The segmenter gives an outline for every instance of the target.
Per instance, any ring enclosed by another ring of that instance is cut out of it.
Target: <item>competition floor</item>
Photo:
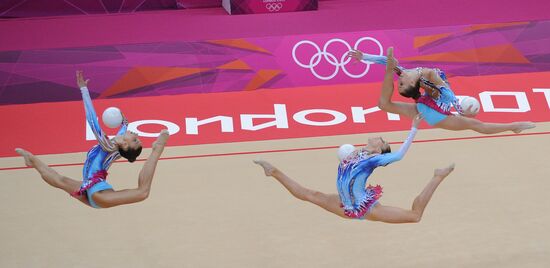
[[[169,143],[158,165],[149,199],[142,203],[100,210],[87,208],[63,192],[47,185],[33,169],[24,168],[22,158],[8,156],[0,159],[0,267],[341,267],[547,267],[550,263],[550,214],[548,149],[550,145],[550,119],[538,119],[536,128],[520,134],[482,135],[469,131],[457,132],[422,128],[404,159],[387,167],[377,169],[368,182],[381,185],[385,188],[381,204],[408,208],[432,176],[434,169],[456,162],[456,169],[441,185],[435,193],[420,223],[400,225],[342,219],[315,206],[295,199],[275,179],[265,177],[262,169],[251,162],[255,159],[266,159],[304,186],[334,194],[337,162],[335,149],[342,143],[364,144],[369,136],[382,135],[396,150],[407,135],[407,131],[398,131],[329,136],[177,146]],[[60,173],[80,180],[85,151],[73,153],[43,154],[39,157]],[[116,162],[109,171],[109,180],[116,189],[134,187],[142,162],[131,163]],[[475,21],[479,23],[506,22],[506,16],[495,14],[495,21]],[[526,20],[528,15],[516,14],[511,20]],[[389,1],[374,1],[374,5],[395,5]],[[4,50],[16,49],[17,45],[5,43]],[[550,19],[548,15],[538,13],[534,19]],[[13,147],[26,147],[13,139]],[[26,49],[33,45],[28,41],[20,49]],[[400,27],[391,21],[386,27]],[[141,157],[147,156],[150,151],[147,147]],[[121,38],[109,41],[124,43]],[[36,24],[40,19],[26,21]],[[94,40],[93,46],[103,42]],[[144,42],[136,39],[130,42]]]
[[[520,136],[484,137],[468,132],[457,133],[438,130],[419,131],[416,142],[402,161],[376,171],[370,181],[384,186],[383,204],[407,207],[431,177],[434,168],[456,162],[456,169],[438,189],[419,224],[395,225],[363,221],[344,220],[310,204],[293,199],[274,179],[265,177],[262,170],[251,162],[254,158],[268,160],[304,185],[326,192],[335,192],[335,149],[314,149],[348,142],[360,144],[371,134],[212,145],[169,147],[158,167],[150,197],[145,203],[102,210],[88,209],[62,192],[49,187],[30,169],[1,171],[2,190],[0,212],[2,267],[260,267],[331,267],[345,265],[352,267],[376,266],[387,267],[543,267],[549,263],[550,235],[547,229],[550,219],[547,212],[550,205],[547,196],[550,187],[546,148],[550,145],[548,135],[550,124],[541,122],[535,130]],[[111,183],[117,188],[133,187],[141,164],[115,163],[110,170]],[[84,158],[84,153],[42,156],[50,164],[72,163]],[[59,172],[78,178],[82,166],[55,167]],[[389,141],[403,141],[406,132],[383,133]],[[21,166],[21,159],[5,158],[0,160],[1,166]]]

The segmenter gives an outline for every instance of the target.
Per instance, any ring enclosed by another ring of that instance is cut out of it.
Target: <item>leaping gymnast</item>
[[[115,190],[107,181],[107,172],[113,162],[122,156],[130,162],[134,162],[143,149],[137,134],[127,130],[128,121],[124,118],[120,129],[114,138],[109,139],[101,129],[87,87],[88,80],[83,79],[82,71],[76,71],[77,83],[81,90],[87,121],[91,127],[98,143],[89,150],[84,164],[82,181],[74,180],[58,173],[28,151],[17,147],[15,151],[23,157],[27,166],[37,170],[45,182],[54,187],[63,190],[86,205],[96,208],[106,208],[143,201],[149,196],[151,186],[157,163],[163,151],[169,135],[168,130],[162,130],[158,138],[153,144],[151,154],[145,162],[138,176],[138,186],[134,189]]]
[[[354,58],[359,61],[362,60],[386,65],[386,70],[381,93],[378,104],[379,108],[388,112],[402,115],[413,118],[419,113],[422,113],[425,121],[432,126],[439,128],[456,131],[469,129],[484,134],[494,134],[507,131],[512,131],[516,133],[535,127],[535,123],[529,122],[495,123],[488,123],[466,116],[455,95],[451,88],[446,76],[442,70],[435,68],[425,68],[419,67],[412,69],[406,69],[398,65],[398,61],[393,57],[393,48],[389,47],[387,52],[387,56],[370,55],[357,50],[353,50],[348,53],[348,57]],[[399,94],[407,98],[413,99],[416,103],[409,103],[392,101],[394,86],[393,77],[394,73],[398,75],[398,88]],[[451,110],[453,106],[460,115],[452,115]],[[425,90],[422,95],[420,89]]]
[[[410,146],[417,131],[417,127],[422,119],[419,115],[414,118],[410,133],[398,152],[392,154],[390,145],[380,137],[368,138],[368,144],[363,148],[353,151],[341,161],[338,167],[337,184],[338,194],[328,194],[303,187],[280,170],[266,161],[260,160],[253,161],[264,169],[265,175],[273,177],[279,182],[295,197],[304,201],[310,202],[332,213],[344,218],[355,219],[364,219],[389,223],[414,223],[420,221],[424,211],[434,192],[442,181],[454,170],[454,164],[442,169],[435,169],[433,177],[420,194],[414,199],[411,210],[382,205],[378,201],[382,193],[382,186],[366,186],[366,182],[375,168],[389,164],[402,159]]]

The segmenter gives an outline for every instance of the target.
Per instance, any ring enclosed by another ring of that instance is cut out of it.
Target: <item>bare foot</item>
[[[453,164],[449,165],[448,167],[444,168],[435,169],[434,172],[434,176],[441,177],[442,179],[446,177],[454,170],[455,166],[454,162]]]
[[[264,170],[265,175],[268,176],[273,176],[273,174],[278,170],[268,162],[261,160],[254,160],[253,162],[256,164],[260,165]]]
[[[31,159],[34,155],[31,153],[25,150],[20,148],[17,148],[15,149],[16,153],[17,153],[23,157],[24,157],[25,163],[26,166],[30,167],[34,167],[34,166]]]
[[[518,122],[517,125],[517,127],[512,131],[517,134],[523,131],[524,130],[534,128],[537,126],[532,122]]]
[[[165,129],[161,131],[155,142],[153,142],[152,146],[153,148],[157,148],[160,146],[164,147],[170,135],[169,134],[168,130]]]

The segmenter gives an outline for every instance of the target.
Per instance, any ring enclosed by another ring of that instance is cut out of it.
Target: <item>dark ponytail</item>
[[[139,148],[128,148],[125,150],[124,151],[121,147],[119,150],[120,155],[128,160],[130,163],[135,161],[142,151],[142,146],[137,147]]]

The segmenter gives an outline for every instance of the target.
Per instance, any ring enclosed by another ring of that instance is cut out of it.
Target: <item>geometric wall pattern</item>
[[[470,76],[511,73],[550,71],[550,21],[521,22],[427,28],[357,33],[344,33],[302,36],[249,38],[184,42],[166,42],[131,44],[117,44],[100,46],[10,51],[0,51],[0,105],[80,100],[81,96],[75,85],[75,70],[85,70],[85,76],[90,78],[90,93],[93,98],[110,98],[238,91],[287,87],[380,81],[380,75],[366,76],[360,79],[344,78],[327,81],[315,79],[309,70],[299,67],[292,59],[292,45],[301,40],[320,40],[320,44],[331,38],[342,38],[356,41],[358,35],[375,36],[383,41],[385,47],[392,45],[396,48],[400,62],[404,67],[433,66],[445,70],[449,76]],[[384,68],[371,67],[376,71]],[[338,51],[337,56],[346,51]]]
[[[156,43],[59,49],[43,50],[17,51],[0,52],[0,104],[26,103],[77,100],[81,98],[75,87],[74,71],[82,68],[91,81],[89,85],[92,97],[99,98],[180,94],[185,93],[206,93],[219,91],[252,90],[268,84],[282,72],[273,68],[263,69],[261,64],[249,65],[246,61],[260,61],[273,56],[267,50],[243,40],[236,39],[232,40],[186,43]]]

